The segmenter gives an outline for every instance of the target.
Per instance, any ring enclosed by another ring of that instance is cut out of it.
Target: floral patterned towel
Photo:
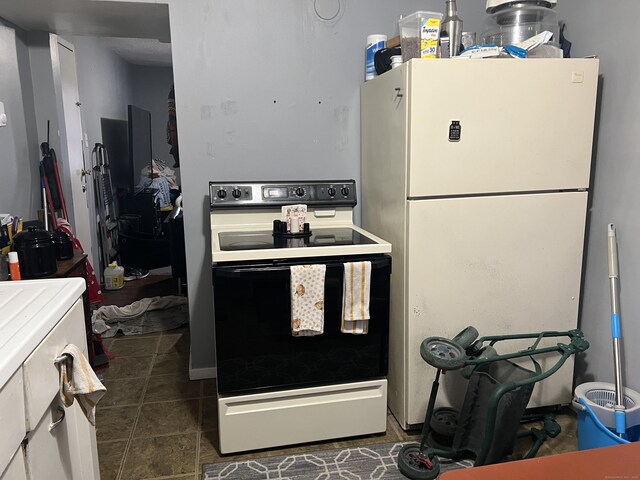
[[[326,265],[299,265],[291,267],[291,330],[293,336],[313,336],[322,334],[324,330],[324,293]]]

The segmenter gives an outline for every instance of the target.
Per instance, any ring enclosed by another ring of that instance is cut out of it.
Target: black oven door
[[[388,358],[389,298],[390,288],[391,258],[387,255],[368,255],[355,257],[330,257],[298,259],[283,261],[226,264],[213,267],[217,372],[218,394],[236,394],[358,381],[383,377],[387,374]],[[311,337],[292,337],[291,330],[290,267],[293,265],[326,263],[324,334]],[[344,262],[352,261],[372,261],[369,332],[364,335],[343,334],[340,330],[341,320]]]

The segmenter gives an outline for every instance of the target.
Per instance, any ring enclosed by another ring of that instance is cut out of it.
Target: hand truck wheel
[[[423,359],[430,365],[443,370],[453,370],[461,368],[464,364],[467,357],[463,348],[457,343],[442,337],[429,337],[422,342],[420,348],[420,353]]]
[[[420,444],[413,443],[403,446],[398,455],[398,467],[401,473],[412,480],[431,480],[436,478],[440,472],[440,463],[438,457],[434,455],[431,459],[423,455],[420,451]]]
[[[468,326],[454,337],[452,341],[460,345],[465,350],[472,345],[474,341],[478,338],[479,334],[476,328],[472,326]]]
[[[430,421],[431,430],[437,434],[446,437],[454,437],[458,423],[458,411],[449,407],[442,407],[435,410]]]

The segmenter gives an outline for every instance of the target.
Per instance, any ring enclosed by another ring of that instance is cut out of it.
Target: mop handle
[[[41,189],[43,198],[44,224],[45,231],[49,231],[48,220],[48,208],[46,195],[46,191],[45,187],[44,178],[41,178]]]
[[[40,161],[39,168],[41,179],[41,187],[43,207],[44,215],[43,214],[44,220],[44,226],[46,231],[50,230],[49,229],[48,220],[48,210],[46,190],[45,183],[45,176],[44,167],[42,161]]]
[[[615,314],[617,318],[616,326],[612,325],[613,338],[620,338],[619,304],[618,287],[619,270],[618,267],[618,256],[615,225],[610,223],[608,226],[608,267],[610,283],[612,287],[611,292],[611,306],[612,320]]]
[[[626,425],[623,398],[621,372],[620,349],[621,328],[619,306],[619,281],[618,258],[616,232],[614,224],[608,224],[608,264],[610,284],[611,308],[611,324],[613,343],[615,386],[615,413],[616,433],[623,435],[626,431]]]

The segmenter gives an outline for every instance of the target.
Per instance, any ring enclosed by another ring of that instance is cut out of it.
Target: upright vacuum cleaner
[[[50,146],[50,122],[47,120],[47,141],[40,145],[42,155],[42,159],[40,165],[41,181],[44,191],[44,210],[45,224],[48,228],[47,213],[51,215],[51,225],[53,230],[58,229],[58,217],[68,221],[68,214],[60,177],[57,160],[56,153]],[[47,206],[50,211],[47,212]]]

